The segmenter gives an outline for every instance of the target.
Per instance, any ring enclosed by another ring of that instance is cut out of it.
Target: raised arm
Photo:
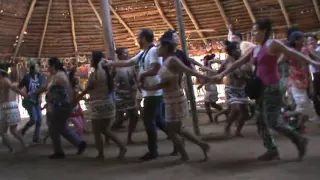
[[[192,69],[191,69],[183,64],[180,60],[175,57],[170,57],[172,58],[168,60],[170,60],[170,64],[171,64],[173,68],[178,68],[186,74],[192,76],[196,76],[196,77],[205,79],[208,78],[204,75]]]
[[[112,61],[108,61],[108,66],[119,67],[127,67],[136,66],[134,65],[138,64],[139,61],[141,57],[144,52],[142,51],[135,56],[129,60]]]
[[[250,61],[251,55],[254,49],[251,50],[247,52],[247,53],[234,63],[219,74],[219,78],[221,79],[225,76],[234,71],[238,68],[239,68],[244,64]]]
[[[320,54],[319,53],[315,51],[309,50],[310,56],[316,60],[317,61],[319,61],[320,59]]]
[[[300,60],[304,61],[309,64],[312,64],[318,66],[320,65],[315,61],[314,61],[310,58],[295,50],[286,46],[281,42],[277,40],[273,40],[271,44],[270,45],[269,49],[271,54],[275,54],[279,55],[284,54],[286,56],[296,60]]]

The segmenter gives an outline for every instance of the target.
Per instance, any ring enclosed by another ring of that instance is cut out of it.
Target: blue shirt
[[[27,92],[29,95],[35,92],[44,84],[45,80],[46,79],[44,75],[40,74],[35,74],[37,75],[33,76],[28,73],[28,74],[25,75],[22,80],[19,84],[19,88],[26,88]],[[31,98],[35,101],[38,102],[38,94],[37,97]]]

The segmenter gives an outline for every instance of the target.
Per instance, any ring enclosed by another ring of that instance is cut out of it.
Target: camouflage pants
[[[277,147],[274,141],[274,139],[271,133],[270,128],[284,135],[290,139],[294,142],[294,143],[301,139],[301,135],[286,123],[282,119],[281,115],[282,95],[279,84],[273,85],[266,85],[264,91],[263,95],[257,102],[256,111],[257,109],[257,126],[259,135],[262,137],[264,145],[268,151],[277,151]]]

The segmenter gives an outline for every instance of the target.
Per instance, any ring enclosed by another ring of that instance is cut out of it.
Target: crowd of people
[[[241,33],[229,31],[229,37],[225,44],[225,50],[229,57],[224,62],[216,61],[214,54],[204,57],[204,65],[190,58],[178,48],[180,40],[177,31],[169,30],[162,35],[158,45],[154,45],[154,35],[151,29],[142,29],[139,35],[140,53],[129,59],[128,49],[120,48],[116,50],[116,59],[111,60],[101,51],[92,52],[91,67],[95,70],[90,74],[86,87],[81,88],[75,74],[75,70],[66,70],[62,62],[54,56],[48,60],[48,71],[50,75],[46,78],[39,71],[39,65],[36,61],[29,64],[29,71],[19,83],[4,69],[0,69],[0,133],[4,144],[8,147],[10,152],[15,152],[7,135],[8,128],[13,136],[18,139],[24,150],[28,147],[23,137],[31,127],[35,126],[33,142],[37,143],[41,140],[40,133],[42,118],[41,112],[45,107],[47,111],[46,118],[49,131],[45,139],[50,137],[52,141],[53,153],[49,158],[54,159],[61,159],[65,158],[61,140],[61,136],[77,148],[77,154],[81,155],[87,148],[87,143],[83,140],[84,124],[84,117],[78,101],[85,99],[88,103],[88,118],[92,123],[92,129],[99,160],[104,158],[104,144],[112,140],[119,148],[118,159],[123,159],[128,149],[125,144],[112,129],[112,127],[121,127],[125,114],[129,120],[127,143],[133,143],[132,136],[140,116],[142,117],[148,140],[148,152],[139,158],[143,160],[151,160],[158,157],[157,134],[157,129],[161,129],[173,143],[173,150],[172,155],[180,155],[182,161],[187,161],[189,157],[184,144],[184,138],[199,146],[206,161],[210,148],[209,144],[203,141],[184,127],[183,122],[189,115],[189,109],[188,92],[184,85],[184,75],[195,76],[201,80],[201,85],[206,87],[205,105],[210,121],[218,123],[217,117],[222,114],[227,117],[227,124],[225,128],[225,134],[230,136],[232,123],[237,122],[236,136],[242,137],[242,129],[246,121],[252,117],[256,117],[258,131],[262,138],[267,151],[257,159],[267,161],[279,159],[279,153],[270,129],[273,129],[289,138],[297,146],[299,160],[305,157],[308,141],[299,128],[310,119],[317,119],[320,114],[319,97],[320,91],[317,85],[320,78],[319,71],[320,47],[317,47],[317,38],[312,34],[305,34],[295,27],[289,29],[287,43],[271,38],[272,24],[268,18],[254,22],[252,32],[257,44],[243,41]],[[21,130],[16,129],[21,120],[16,99],[16,94],[23,96],[23,106],[28,112],[30,119]],[[227,101],[227,110],[216,103],[218,96],[216,84],[225,84],[225,90]],[[295,116],[299,119],[296,125],[284,120],[281,109],[288,106],[292,106],[290,110],[285,111],[285,116]],[[46,93],[46,106],[41,108],[40,95]],[[216,117],[212,117],[211,107],[216,108],[219,112]],[[221,63],[218,71],[212,69],[212,63]],[[199,66],[205,73],[198,72],[194,66]],[[144,103],[143,108],[139,107],[142,98]],[[89,100],[83,97],[88,94]],[[71,122],[74,128],[69,127]]]

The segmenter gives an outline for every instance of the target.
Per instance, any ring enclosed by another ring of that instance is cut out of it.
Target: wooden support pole
[[[77,62],[78,64],[78,58],[79,56],[77,43],[76,39],[75,26],[74,17],[72,5],[72,0],[69,0],[69,7],[71,22],[71,27],[73,42],[75,54]]]
[[[256,22],[256,19],[249,4],[248,0],[243,0],[244,4],[246,8],[253,23]]]
[[[30,7],[25,20],[19,36],[18,43],[17,43],[13,57],[13,59],[15,59],[19,51],[22,41],[23,41],[24,33],[28,25],[32,15],[34,9],[35,3],[36,5],[37,0],[32,0]]]
[[[278,0],[278,2],[281,8],[281,10],[283,14],[288,28],[292,27],[291,26],[290,18],[289,17],[284,4],[283,1],[284,0]]]
[[[216,5],[217,6],[224,21],[227,28],[228,29],[229,29],[229,25],[232,24],[228,21],[230,20],[228,19],[226,14],[220,2],[220,0],[214,0]]]
[[[319,22],[320,22],[320,14],[319,5],[317,0],[313,0],[313,3],[317,17]]]
[[[38,54],[38,58],[42,57],[41,56],[43,45],[46,33],[48,21],[49,21],[50,12],[52,4],[52,0],[49,0],[49,4],[48,4],[46,16],[45,23],[43,31],[41,40],[39,49]]]
[[[182,5],[185,10],[187,14],[191,20],[196,29],[196,30],[200,30],[200,28],[196,20],[188,6],[186,2],[184,1],[186,0],[181,0]],[[199,36],[202,38],[204,43],[207,44],[208,44],[207,40],[205,38],[203,33],[199,31],[198,32]]]
[[[194,93],[193,84],[190,76],[186,76],[187,80],[188,89],[190,100],[191,111],[192,115],[193,125],[194,131],[196,135],[200,135],[199,123],[197,113],[196,103]],[[175,0],[176,11],[178,20],[179,33],[181,42],[182,44],[183,50],[186,56],[188,57],[188,49],[186,41],[185,30],[184,22],[183,17],[182,9],[181,4],[182,2],[179,0]]]
[[[174,28],[174,27],[167,18],[164,14],[162,10],[161,6],[159,2],[159,0],[154,0],[156,7],[160,15],[164,21],[168,26],[169,28],[173,30]]]
[[[101,16],[103,27],[104,38],[105,44],[105,52],[108,57],[115,59],[115,47],[112,25],[112,21],[110,9],[110,5],[109,0],[100,0],[100,8]]]

